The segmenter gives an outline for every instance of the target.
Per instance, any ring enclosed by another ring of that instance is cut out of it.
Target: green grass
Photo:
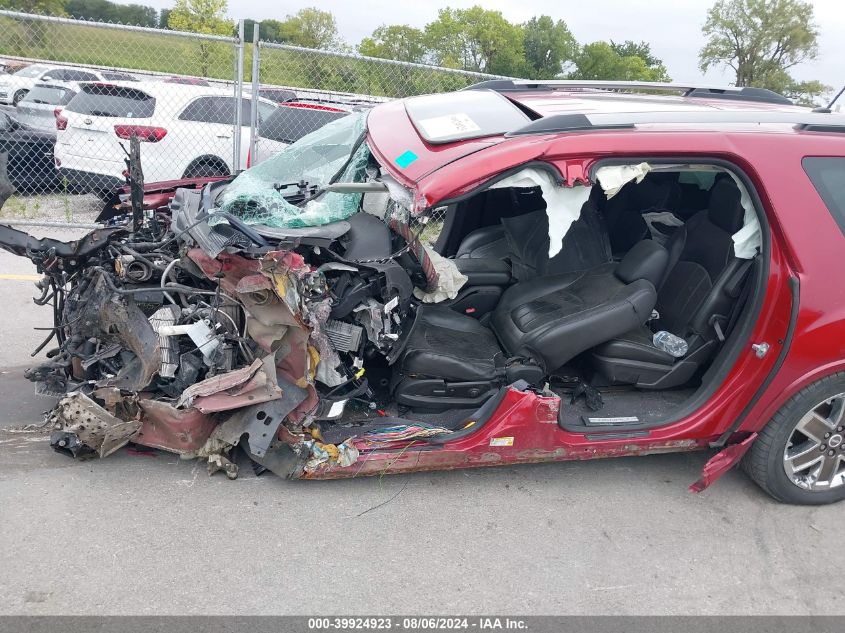
[[[0,209],[0,217],[16,219],[29,219],[37,217],[39,215],[41,204],[34,198],[23,198],[12,195]]]
[[[63,177],[62,182],[61,200],[64,211],[65,221],[69,222],[73,222],[73,212],[69,194],[69,183],[67,177]]]
[[[102,202],[92,195],[77,195],[62,191],[57,191],[52,193],[39,193],[35,194],[17,193],[10,197],[0,209],[0,219],[28,220],[32,219],[73,222],[77,220],[89,222],[98,214],[102,206]]]
[[[85,25],[73,25],[19,21],[3,17],[0,21],[0,54],[99,66],[154,71],[166,73],[206,76],[219,79],[233,79],[234,47],[224,42],[201,41],[170,35],[117,30]]]
[[[150,33],[97,27],[93,25],[48,23],[0,17],[0,54],[78,64],[197,76],[232,81],[236,51],[232,44],[225,42],[199,40],[169,34],[165,31]],[[459,89],[475,82],[475,78],[434,70],[409,68],[360,60],[325,56],[312,53],[263,47],[260,68],[261,83],[314,89],[394,97]],[[252,52],[252,44],[245,47],[245,80],[249,81]]]

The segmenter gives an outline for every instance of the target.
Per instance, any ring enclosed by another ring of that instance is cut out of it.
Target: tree
[[[130,4],[128,5],[114,5],[123,9],[118,12],[118,21],[124,24],[135,25],[150,27],[155,27],[158,22],[158,13],[154,7],[136,4]]]
[[[479,6],[474,6],[468,9],[440,9],[437,20],[425,26],[425,34],[435,62],[441,65],[472,71],[506,75],[518,74],[525,64],[522,27],[508,22],[499,11],[487,10]]]
[[[358,47],[358,51],[363,55],[406,62],[421,63],[425,61],[428,51],[423,31],[406,25],[382,25],[373,31],[372,35],[362,40]]]
[[[788,73],[789,69],[805,61],[815,59],[818,53],[818,31],[813,21],[813,6],[804,0],[718,0],[708,12],[703,32],[707,40],[699,55],[701,71],[705,71],[713,67],[729,67],[736,73],[735,85],[740,86],[768,87],[784,81],[783,73]]]
[[[784,95],[798,104],[813,107],[825,104],[827,100],[823,97],[832,93],[833,87],[824,84],[817,80],[797,81],[791,80],[785,87],[777,91]]]
[[[169,29],[206,34],[227,35],[231,34],[233,22],[225,18],[227,7],[227,0],[176,0],[176,4],[170,11],[168,17],[168,25]]]
[[[554,21],[550,16],[543,15],[538,17],[534,17],[522,25],[523,31],[523,43],[526,65],[526,76],[531,79],[553,79],[563,71],[564,62],[571,62],[574,58],[578,48],[577,42],[563,20]]]
[[[343,44],[339,35],[335,18],[331,12],[321,10],[316,8],[310,7],[301,10],[293,15],[288,15],[284,21],[279,23],[278,34],[279,40],[289,44],[308,48],[325,49],[329,50],[338,48]]]
[[[153,7],[136,4],[123,5],[105,0],[66,0],[65,9],[68,15],[75,18],[97,21],[154,27],[158,24],[158,13]]]
[[[654,78],[653,81],[670,81],[668,72],[662,60],[653,55],[650,44],[644,41],[636,42],[631,40],[627,40],[620,44],[612,41],[610,43],[612,49],[620,56],[624,58],[629,57],[638,57],[643,60],[646,65],[652,72]]]
[[[661,64],[659,68],[649,67],[647,61],[637,55],[621,55],[614,49],[613,45],[603,41],[598,41],[583,46],[575,59],[575,70],[569,77],[573,79],[592,80],[649,81],[666,81],[670,79]]]
[[[277,20],[269,19],[262,21],[259,28],[259,33],[262,39],[275,42],[281,41],[282,22]]]
[[[168,17],[168,28],[175,30],[217,35],[231,35],[234,27],[233,22],[224,17],[227,9],[227,0],[177,0]],[[198,42],[198,55],[201,74],[209,77],[210,70],[212,42],[200,38]]]
[[[276,20],[268,19],[262,20],[259,24],[259,38],[265,41],[277,42],[281,41],[280,30],[282,22]],[[257,21],[250,19],[245,19],[245,32],[247,41],[251,41],[253,32],[254,25]]]
[[[0,9],[4,9],[44,15],[62,16],[66,15],[64,0],[0,0]]]
[[[816,80],[802,81],[796,81],[785,71],[775,71],[767,74],[765,87],[781,94],[801,105],[815,106],[824,101],[822,97],[834,89]]]
[[[65,7],[66,12],[70,17],[88,20],[106,22],[111,21],[113,17],[112,8],[112,3],[107,0],[67,0]]]

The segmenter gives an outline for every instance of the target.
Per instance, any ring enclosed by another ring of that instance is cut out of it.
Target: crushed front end
[[[326,467],[349,468],[372,446],[402,447],[419,439],[452,433],[454,429],[434,423],[404,420],[390,401],[390,364],[400,351],[403,331],[412,326],[412,294],[438,290],[438,274],[410,221],[410,193],[381,171],[365,144],[365,114],[333,122],[238,178],[177,190],[170,204],[153,209],[131,194],[110,213],[110,224],[73,243],[38,238],[0,225],[0,247],[31,260],[42,275],[36,303],[53,309],[54,327],[38,351],[47,349],[46,360],[25,373],[40,393],[60,398],[48,417],[53,448],[76,458],[105,457],[130,443],[206,460],[210,473],[220,470],[233,479],[238,473],[236,448],[247,454],[257,468],[297,479]],[[138,164],[129,165],[134,178],[141,178]]]

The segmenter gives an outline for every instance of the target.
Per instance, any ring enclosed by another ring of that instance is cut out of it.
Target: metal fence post
[[[258,132],[258,105],[260,81],[259,82],[260,63],[259,22],[254,23],[252,58],[252,74],[250,122],[249,152],[248,156],[251,157],[255,156],[255,149],[256,139]]]
[[[234,90],[235,94],[234,102],[235,116],[233,135],[233,174],[240,170],[241,141],[242,125],[243,72],[244,68],[244,47],[245,23],[243,19],[238,22],[237,65]]]

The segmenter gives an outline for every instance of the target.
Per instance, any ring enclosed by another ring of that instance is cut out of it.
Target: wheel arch
[[[204,164],[215,164],[224,167],[227,173],[224,175],[231,175],[232,169],[229,163],[223,158],[214,154],[203,154],[192,159],[182,171],[182,178],[185,178],[190,170]]]
[[[845,359],[815,367],[812,371],[806,372],[791,382],[778,392],[777,396],[761,410],[759,415],[751,416],[736,430],[743,433],[759,431],[766,426],[774,414],[799,392],[815,383],[838,373],[845,373]]]

